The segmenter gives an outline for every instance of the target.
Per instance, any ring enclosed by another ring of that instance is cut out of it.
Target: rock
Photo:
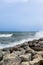
[[[22,48],[19,48],[18,51],[26,51]]]
[[[3,56],[10,54],[10,52],[8,51],[3,51],[2,54],[3,52]]]
[[[30,61],[30,65],[40,65],[40,61],[42,61],[43,59],[41,56],[41,55],[36,54],[34,57],[33,61]]]
[[[12,52],[18,56],[24,54],[24,52],[22,51],[14,51]]]
[[[17,51],[13,51],[13,53],[17,55],[21,55],[25,54],[25,50],[22,48],[21,48]]]
[[[32,41],[30,44],[29,42],[29,47],[32,47],[33,45]]]
[[[26,46],[28,46],[28,42],[26,42],[20,45],[22,46],[19,47],[24,48]]]
[[[3,60],[3,55],[1,50],[0,53],[0,61]]]
[[[6,48],[2,49],[0,49],[0,65],[43,65],[43,39],[38,39],[40,40],[35,40],[31,41],[21,44],[17,45],[13,47]]]
[[[43,60],[41,60],[39,64],[39,65],[43,65]]]
[[[26,53],[31,53],[32,56],[36,54],[37,52],[32,49],[29,47],[27,47],[26,50],[25,54]]]
[[[40,42],[38,43],[43,45],[43,41],[38,41]]]
[[[1,60],[0,65],[4,65],[3,60],[2,62]]]
[[[3,57],[4,61],[6,59],[15,58],[18,56],[13,53],[12,54],[8,54]]]
[[[41,38],[37,41],[43,41],[43,38]]]
[[[14,51],[12,52],[18,56],[21,55],[21,52],[19,51]]]
[[[31,59],[31,54],[26,54],[18,56],[23,60],[21,61],[30,61]]]
[[[22,62],[21,65],[30,65],[30,63],[28,62]]]
[[[30,65],[39,65],[39,63],[37,59],[36,60],[32,62],[31,60]]]
[[[4,65],[19,65],[21,61],[21,60],[18,56],[13,53],[11,54],[10,54],[4,57]]]
[[[40,55],[41,55],[43,59],[43,51],[39,51],[39,52],[36,53]]]
[[[25,46],[24,48],[25,50],[29,50],[31,48],[29,46]]]
[[[24,42],[26,43],[23,43],[23,46],[28,46],[28,42]]]

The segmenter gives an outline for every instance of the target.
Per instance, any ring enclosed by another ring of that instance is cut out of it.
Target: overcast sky
[[[0,31],[38,31],[43,30],[43,0],[0,0]]]

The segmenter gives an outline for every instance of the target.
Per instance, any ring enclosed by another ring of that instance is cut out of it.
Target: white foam
[[[36,33],[33,38],[29,38],[21,40],[22,41],[15,42],[5,45],[4,44],[2,45],[1,43],[0,47],[1,49],[4,48],[15,46],[19,44],[23,44],[22,43],[34,40],[39,40],[37,39],[43,38],[43,31],[39,31],[41,32],[36,32]],[[10,36],[6,36],[8,37],[12,36],[11,34]],[[6,37],[5,35],[4,37]]]
[[[31,39],[24,39],[20,41],[11,43],[4,45],[6,44],[0,44],[0,49],[10,47],[17,46],[15,45],[21,44],[30,40],[33,40],[33,38]]]
[[[22,43],[21,44],[26,42],[31,41],[37,38],[28,38],[28,39],[23,39],[23,40],[17,42],[14,42],[6,45],[2,44],[0,45],[0,49],[2,49],[2,48],[12,47]],[[37,39],[38,39],[38,38]]]
[[[39,31],[41,32],[36,32],[35,37],[38,38],[43,38],[43,31]]]
[[[11,37],[13,35],[11,34],[0,34],[0,37]]]

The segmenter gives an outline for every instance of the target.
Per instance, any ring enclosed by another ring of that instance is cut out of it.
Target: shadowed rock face
[[[22,44],[16,45],[15,47],[3,48],[5,49],[0,49],[0,65],[43,65],[43,39],[38,39],[40,40],[36,40],[30,41]]]
[[[40,65],[43,65],[43,61],[40,61]]]

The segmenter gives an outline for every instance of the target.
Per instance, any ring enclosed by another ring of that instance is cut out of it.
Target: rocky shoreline
[[[43,65],[43,39],[38,39],[40,40],[35,40],[26,42],[22,44],[19,44],[14,47],[12,47],[0,49],[0,65]]]

